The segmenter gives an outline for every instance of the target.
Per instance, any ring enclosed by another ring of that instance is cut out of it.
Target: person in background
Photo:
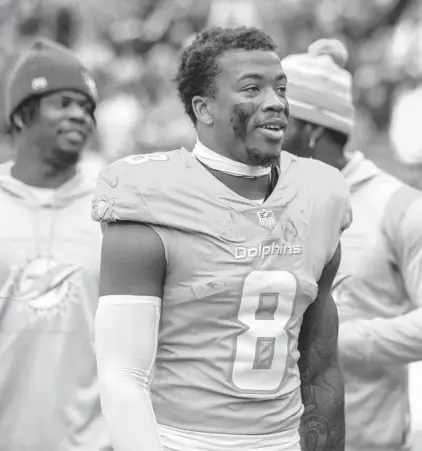
[[[345,147],[353,130],[352,77],[344,68],[348,57],[346,49],[339,41],[322,39],[312,44],[306,54],[290,55],[281,62],[289,81],[288,98],[290,106],[290,119],[285,138],[285,149],[295,154],[320,160],[341,170],[348,183],[352,195],[353,225],[342,234],[342,260],[333,287],[333,295],[339,310],[340,321],[339,340],[339,353],[344,375],[346,392],[346,451],[395,451],[409,449],[408,364],[422,359],[422,197],[420,192],[406,185],[383,171],[365,157],[361,151],[346,152]],[[422,449],[421,443],[415,450]]]
[[[78,172],[77,166],[81,153],[93,129],[97,94],[94,81],[86,69],[68,49],[47,40],[39,40],[19,59],[11,73],[6,92],[6,120],[12,137],[14,160],[0,165],[0,206],[2,219],[0,225],[0,451],[102,451],[111,449],[100,407],[93,336],[95,314],[97,310],[101,237],[100,227],[91,220],[90,212],[94,184]]]

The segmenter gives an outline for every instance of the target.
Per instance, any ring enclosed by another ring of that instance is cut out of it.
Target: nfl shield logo
[[[271,231],[273,230],[276,225],[276,220],[275,218],[272,210],[266,211],[268,210],[263,210],[257,213],[260,225],[265,228]]]

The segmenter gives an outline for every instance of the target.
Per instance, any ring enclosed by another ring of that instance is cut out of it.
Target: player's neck
[[[253,178],[247,178],[230,175],[217,170],[215,170],[203,165],[212,175],[231,190],[240,196],[252,200],[262,200],[266,198],[270,183],[270,177],[268,174],[261,177]]]
[[[315,158],[327,164],[328,164],[341,171],[346,165],[348,161],[346,157],[342,148],[335,144],[334,145],[331,141],[322,143],[316,150],[315,154]]]
[[[213,148],[209,147],[209,143],[205,144],[201,141],[198,138],[196,144],[193,150],[193,154],[197,160],[201,162],[206,167],[232,176],[244,178],[254,178],[263,177],[269,175],[271,168],[267,167],[253,166],[231,159],[213,150]]]
[[[215,152],[204,144],[198,139],[193,152],[194,157],[216,178],[234,192],[241,196],[251,200],[263,200],[267,196],[270,183],[270,176],[271,168],[255,167],[234,161]]]
[[[22,154],[18,152],[12,169],[12,176],[18,180],[28,185],[35,187],[57,189],[76,175],[76,168],[74,165],[63,168],[58,168],[47,160],[44,160],[40,158],[32,158],[32,156],[28,156],[28,153]]]

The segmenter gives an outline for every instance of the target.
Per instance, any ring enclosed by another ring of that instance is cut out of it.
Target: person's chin
[[[62,153],[73,154],[77,154],[79,155],[82,151],[84,146],[78,145],[71,145],[73,146],[67,145],[69,146],[62,146],[58,147],[58,150]]]
[[[76,164],[80,159],[83,148],[83,146],[74,144],[75,145],[61,145],[56,147],[53,153],[53,157],[57,165],[65,167],[71,166]]]
[[[280,155],[283,148],[283,139],[279,140],[269,140],[266,139],[262,140],[254,140],[250,143],[248,143],[248,147],[256,148],[260,153],[275,156]]]
[[[258,166],[267,167],[278,166],[280,162],[281,149],[281,145],[265,148],[261,145],[262,146],[255,146],[247,147],[247,155],[248,163],[252,166]]]
[[[65,153],[74,154],[80,154],[86,145],[86,140],[79,139],[77,140],[63,139],[65,140],[60,140],[58,143],[58,148],[61,152]]]

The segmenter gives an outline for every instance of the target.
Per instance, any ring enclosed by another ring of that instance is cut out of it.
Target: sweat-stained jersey
[[[163,241],[167,263],[155,374],[151,390],[154,409],[163,436],[163,444],[171,448],[182,449],[176,438],[166,437],[186,430],[193,438],[196,434],[213,434],[221,436],[268,436],[297,430],[302,410],[297,344],[304,312],[316,297],[318,281],[323,269],[334,254],[342,231],[350,225],[351,215],[348,189],[340,172],[320,162],[295,157],[285,152],[281,156],[280,178],[273,192],[263,205],[239,196],[219,181],[186,150],[182,149],[161,154],[131,156],[113,163],[100,175],[93,207],[93,219],[104,222],[128,220],[151,224]]]

